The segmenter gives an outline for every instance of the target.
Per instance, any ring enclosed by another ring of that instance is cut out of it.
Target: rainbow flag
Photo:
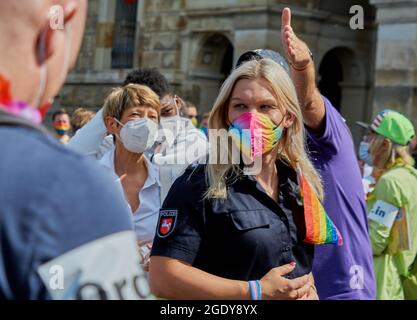
[[[338,230],[333,223],[308,182],[302,174],[300,169],[297,168],[299,180],[304,207],[304,216],[306,228],[306,237],[304,241],[311,244],[336,244],[342,247],[343,243],[343,239]]]

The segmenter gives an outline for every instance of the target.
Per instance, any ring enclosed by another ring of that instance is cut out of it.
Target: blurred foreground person
[[[377,281],[377,299],[417,299],[417,198],[417,170],[413,167],[414,161],[409,152],[409,145],[415,135],[414,127],[410,121],[400,113],[389,110],[385,110],[376,116],[369,128],[367,153],[374,167],[377,171],[375,189],[368,195],[368,214],[370,233],[374,257],[375,272]]]
[[[64,83],[67,73],[74,65],[81,44],[87,11],[87,1],[81,0],[1,0],[0,5],[0,47],[9,49],[0,52],[0,226],[0,299],[141,299],[149,297],[149,290],[143,270],[139,266],[139,260],[132,223],[121,192],[114,187],[114,182],[106,172],[82,157],[70,151],[59,143],[39,125],[47,112],[50,102]],[[63,30],[51,30],[49,16],[52,5],[62,5],[65,26]],[[118,283],[125,283],[123,291],[118,288]]]
[[[85,125],[94,117],[96,113],[94,111],[84,108],[79,108],[75,109],[71,116],[71,126],[74,134]]]
[[[69,115],[65,109],[60,109],[53,113],[52,118],[52,123],[57,139],[63,144],[67,144],[70,140],[69,131],[71,130],[71,126],[70,119]]]

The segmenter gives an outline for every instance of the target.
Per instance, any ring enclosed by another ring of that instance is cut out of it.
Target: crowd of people
[[[62,108],[52,115],[53,135],[41,125],[53,97],[57,95],[77,57],[83,35],[87,9],[86,0],[38,1],[28,0],[14,1],[0,1],[0,44],[11,49],[0,53],[0,259],[0,299],[253,299],[279,299],[306,300],[329,299],[417,299],[417,171],[414,167],[415,131],[412,123],[400,112],[385,109],[369,124],[359,123],[367,132],[357,151],[345,120],[316,86],[314,59],[306,43],[297,37],[291,26],[291,12],[288,7],[282,10],[281,40],[285,58],[272,50],[258,49],[243,53],[221,88],[210,112],[199,114],[196,106],[171,90],[167,79],[156,68],[142,68],[131,72],[123,83],[108,94],[97,112],[79,107],[70,115]],[[58,2],[64,7],[65,30],[51,30],[46,17],[49,7]]]

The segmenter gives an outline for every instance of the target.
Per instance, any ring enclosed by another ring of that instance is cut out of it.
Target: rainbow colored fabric
[[[229,129],[229,134],[236,145],[240,145],[240,149],[243,155],[252,160],[257,156],[260,156],[274,148],[282,135],[282,130],[277,126],[266,116],[260,113],[246,112],[234,120]]]
[[[32,107],[26,103],[19,101],[15,101],[12,99],[10,82],[4,77],[0,74],[0,108],[4,109],[7,112],[14,115],[23,117],[37,124],[41,123],[43,118],[46,114],[50,106],[50,103],[46,103],[41,106],[37,109]]]
[[[311,244],[336,244],[340,246],[343,245],[343,239],[339,231],[333,223],[308,182],[302,174],[300,169],[297,169],[297,173],[299,177],[301,191],[304,207],[304,216],[306,228],[306,237],[304,241]]]
[[[65,135],[65,134],[70,128],[70,126],[65,124],[61,124],[63,125],[55,125],[54,128],[57,134],[60,135]]]

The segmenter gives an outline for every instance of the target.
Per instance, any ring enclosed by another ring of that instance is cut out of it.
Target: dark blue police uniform
[[[161,209],[151,256],[165,256],[186,262],[199,269],[224,278],[247,281],[260,279],[273,268],[295,261],[297,268],[286,277],[295,278],[311,272],[314,249],[312,245],[304,243],[305,229],[303,208],[299,198],[299,188],[295,171],[281,162],[277,162],[279,177],[279,198],[277,202],[268,196],[254,177],[242,175],[229,176],[227,180],[228,196],[225,200],[215,199],[203,200],[207,187],[205,169],[204,165],[188,168],[184,174],[175,181],[167,196]]]

